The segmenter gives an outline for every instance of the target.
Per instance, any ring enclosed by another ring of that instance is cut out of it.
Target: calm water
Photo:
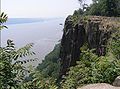
[[[34,43],[33,51],[37,54],[34,56],[30,56],[23,59],[21,60],[26,60],[32,58],[38,58],[39,60],[34,63],[30,63],[28,64],[32,64],[36,65],[44,59],[45,55],[49,53],[54,48],[55,44],[57,44],[59,40],[60,40],[62,36],[62,32],[63,26],[59,25],[60,23],[64,23],[64,19],[60,18],[62,19],[41,20],[37,21],[34,20],[31,24],[31,22],[29,24],[29,20],[28,22],[23,22],[22,24],[22,21],[17,21],[17,23],[12,22],[7,25],[9,29],[2,30],[1,34],[1,38],[2,46],[5,46],[6,44],[7,39],[11,39],[15,41],[14,42],[17,48],[22,47],[27,44],[30,43]],[[30,20],[31,21],[33,20],[34,19]]]

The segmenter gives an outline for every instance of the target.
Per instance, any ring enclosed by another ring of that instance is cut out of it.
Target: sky
[[[73,14],[74,10],[78,9],[80,6],[79,2],[77,1],[79,0],[1,0],[1,7],[2,11],[3,11],[8,14],[9,18],[51,18],[66,17],[70,14]],[[89,4],[93,1],[91,0],[87,0],[85,1]]]

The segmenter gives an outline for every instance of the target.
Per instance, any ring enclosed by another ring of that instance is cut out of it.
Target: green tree
[[[17,88],[19,84],[24,78],[24,74],[26,70],[21,64],[20,62],[22,61],[17,60],[21,57],[25,57],[24,56],[30,55],[34,52],[30,51],[30,50],[33,45],[34,44],[29,44],[24,47],[17,50],[14,45],[13,41],[9,40],[7,42],[7,46],[5,47],[1,47],[0,50],[0,87],[3,89],[8,89],[13,88],[11,87]]]
[[[119,3],[118,0],[99,0],[100,5],[102,5],[101,14],[105,16],[111,16],[109,17],[114,16],[118,16],[119,15],[118,12],[118,8],[117,10],[118,6],[117,4]]]
[[[109,16],[110,17],[114,16],[115,17],[120,16],[120,1],[118,0],[91,0],[94,2],[88,7],[87,8],[87,12],[86,10],[85,14],[90,15],[104,16]]]

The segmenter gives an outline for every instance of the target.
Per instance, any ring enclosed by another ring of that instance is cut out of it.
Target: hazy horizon
[[[63,18],[8,18],[8,21],[5,23],[6,25],[17,24],[29,23],[40,22],[47,21],[61,19],[65,19]]]
[[[1,3],[1,7],[2,11],[4,11],[7,15],[8,13],[9,18],[55,18],[59,17],[66,18],[69,14],[73,14],[74,10],[79,9],[80,5],[81,4],[77,1],[79,0],[50,0],[52,1],[44,0],[11,0],[13,1],[9,0],[2,0]],[[86,0],[86,3],[89,4],[93,1],[91,0]]]

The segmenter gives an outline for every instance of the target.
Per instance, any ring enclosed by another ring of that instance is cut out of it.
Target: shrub
[[[77,85],[78,86],[81,86],[86,84],[95,83],[109,83],[111,84],[114,80],[116,77],[120,75],[120,60],[112,59],[110,57],[104,56],[99,57],[96,55],[91,52],[93,51],[88,50],[83,52],[82,53],[80,59],[80,61],[78,61],[76,66],[75,67],[71,67],[67,77],[65,77],[65,81],[62,84],[63,89],[75,89]]]

